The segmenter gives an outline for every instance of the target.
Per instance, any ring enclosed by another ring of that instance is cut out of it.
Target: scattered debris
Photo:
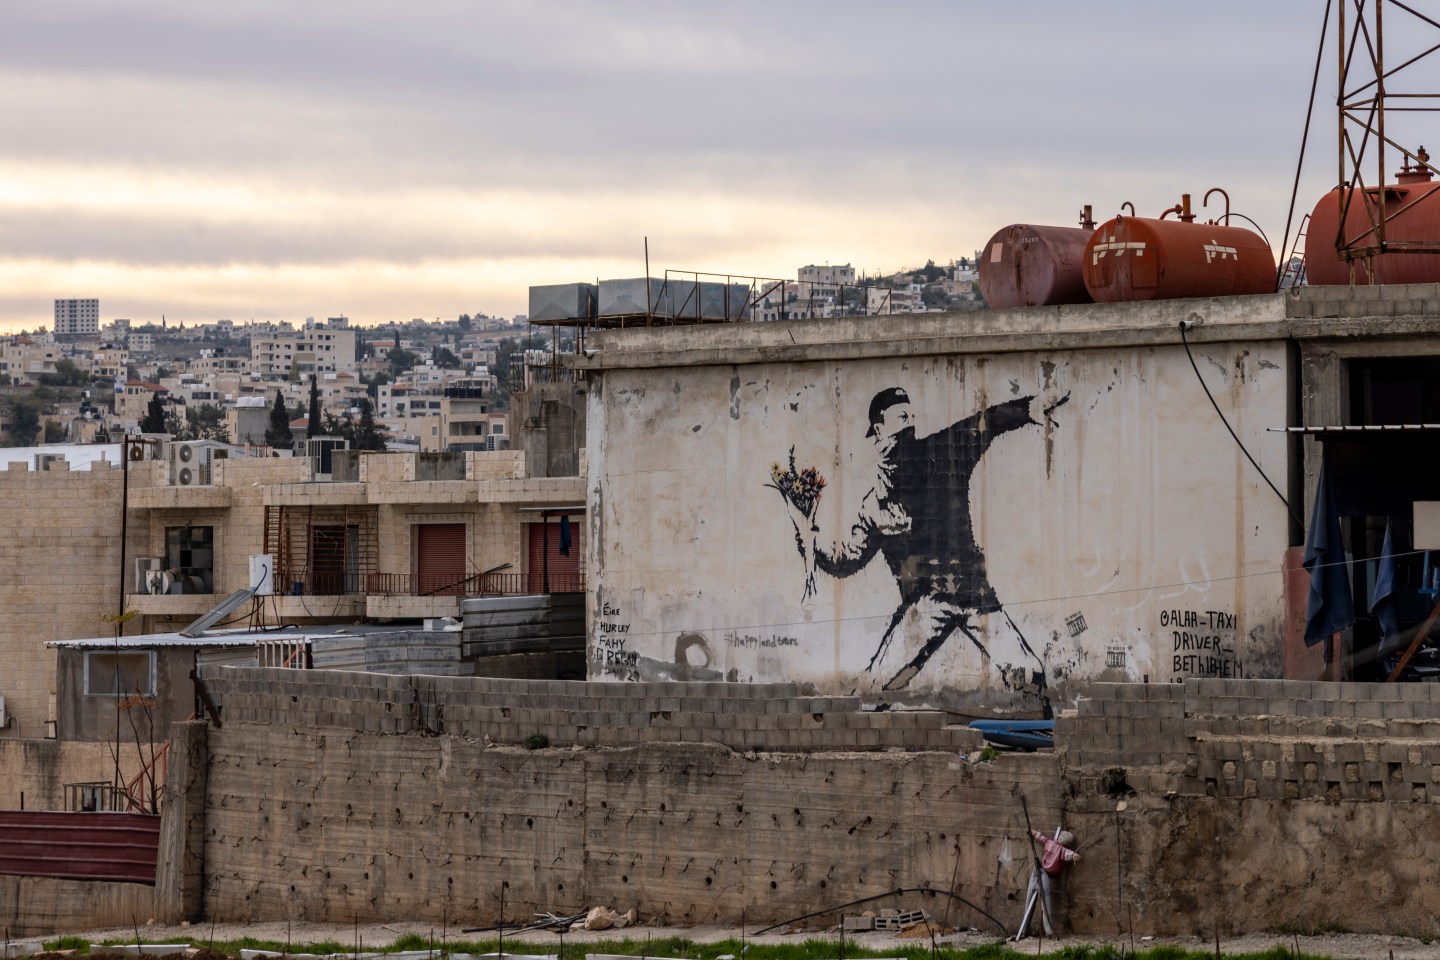
[[[901,912],[897,910],[882,910],[880,916],[875,919],[875,930],[903,931],[904,929],[930,920],[930,914],[925,910]]]
[[[906,927],[897,934],[898,938],[917,939],[944,936],[954,932],[953,928],[948,928],[938,923],[929,920]]]
[[[888,931],[903,931],[923,924],[930,920],[930,914],[923,910],[903,912],[897,909],[887,908],[879,911],[878,915],[873,911],[866,911],[858,916],[845,916],[842,921],[843,930],[848,933],[857,933],[881,930]],[[924,933],[915,936],[928,936],[928,930]]]

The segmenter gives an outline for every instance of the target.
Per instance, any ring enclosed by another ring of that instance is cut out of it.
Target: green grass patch
[[[541,940],[504,938],[504,947],[511,953],[559,954],[562,960],[583,960],[586,953],[683,958],[687,960],[714,960],[729,954],[740,960],[834,960],[841,955],[840,937],[812,938],[797,943],[756,945],[736,938],[710,943],[698,943],[682,937],[631,937],[610,941],[581,943],[552,934]],[[1032,960],[1035,955],[1035,940],[1016,945],[1003,941],[963,948],[940,946],[933,952],[927,938],[902,947],[871,949],[848,937],[844,940],[843,955],[849,960],[903,955],[908,960]],[[1215,956],[1212,949],[1187,950],[1173,945],[1160,945],[1132,952],[1119,945],[1067,945],[1045,955],[1052,960],[1209,960]],[[499,952],[503,941],[498,936],[481,940],[454,939],[408,934],[388,943],[361,943],[366,951],[388,952],[434,950],[436,955],[462,953],[480,954]],[[190,944],[237,957],[241,948],[281,954],[288,949],[284,942],[245,937],[215,943],[203,938],[190,938]],[[1281,943],[1265,951],[1246,954],[1225,954],[1225,960],[1327,960],[1322,956],[1292,953],[1291,947]],[[292,942],[288,950],[297,953],[349,953],[357,948],[354,942],[327,941],[315,943]],[[44,941],[45,950],[72,950],[88,955],[90,943],[82,938],[70,936]],[[134,943],[133,936],[106,940],[108,946]]]

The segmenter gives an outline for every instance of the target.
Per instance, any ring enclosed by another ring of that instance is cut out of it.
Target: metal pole
[[[1377,0],[1374,10],[1375,22],[1375,46],[1376,102],[1378,107],[1377,126],[1377,161],[1379,170],[1376,182],[1379,189],[1375,244],[1376,253],[1382,254],[1386,252],[1385,222],[1386,218],[1386,192],[1384,188],[1386,173],[1385,106],[1385,79],[1383,50],[1384,38],[1382,15],[1385,0]],[[1367,258],[1368,284],[1376,284],[1372,258]]]
[[[126,540],[128,529],[128,469],[130,442],[129,437],[123,437],[120,446],[122,465],[122,509],[120,539],[120,586],[117,616],[123,617],[125,610],[126,572],[125,568],[126,556]]]

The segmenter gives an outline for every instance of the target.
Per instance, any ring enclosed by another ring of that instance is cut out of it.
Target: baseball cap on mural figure
[[[870,404],[869,411],[869,418],[870,426],[865,436],[871,438],[879,435],[878,427],[885,419],[885,411],[897,405],[903,404],[908,406],[910,402],[908,395],[902,388],[892,387],[881,391],[875,395]]]

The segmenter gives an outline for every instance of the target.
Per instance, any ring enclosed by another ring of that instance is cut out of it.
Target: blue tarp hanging
[[[568,515],[562,515],[560,519],[560,530],[559,553],[563,556],[569,556],[572,543],[572,536],[570,519]]]
[[[1354,608],[1348,567],[1345,556],[1339,515],[1335,505],[1327,460],[1322,466],[1302,565],[1309,571],[1309,590],[1304,638],[1307,645],[1313,645],[1354,624]]]
[[[1392,524],[1387,520],[1382,549],[1370,600],[1370,610],[1379,624],[1382,641],[1390,639],[1399,632],[1398,612],[1396,607],[1394,550],[1392,536]]]

